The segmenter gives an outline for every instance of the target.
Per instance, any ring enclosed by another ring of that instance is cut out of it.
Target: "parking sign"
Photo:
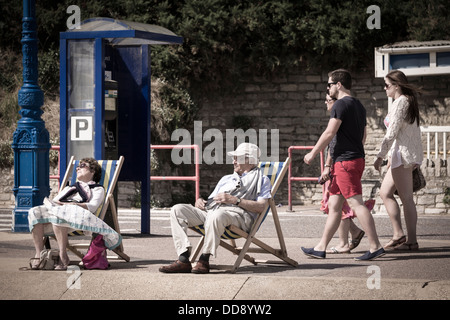
[[[92,116],[75,116],[71,117],[71,140],[74,141],[92,141],[93,137],[93,135]]]

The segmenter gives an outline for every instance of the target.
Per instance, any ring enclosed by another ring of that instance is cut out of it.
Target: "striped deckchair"
[[[105,188],[105,198],[103,204],[99,206],[95,214],[98,217],[104,221],[106,213],[110,207],[112,224],[111,227],[120,234],[120,230],[117,217],[117,211],[113,193],[124,161],[124,157],[120,156],[119,160],[97,160],[102,169],[102,176],[99,182]],[[75,184],[77,178],[76,169],[80,161],[81,160],[74,160],[74,157],[72,156],[60,187],[60,192],[67,184],[71,185]],[[89,249],[90,242],[84,243],[75,243],[71,244],[69,240],[68,249],[82,259],[85,255],[79,249]],[[120,258],[128,262],[131,259],[124,253],[123,244],[121,243],[118,247],[113,250]],[[80,231],[76,231],[70,234],[73,235],[79,235],[83,233]],[[117,257],[112,257],[108,256],[108,258],[115,258]]]
[[[258,217],[255,221],[249,233],[248,233],[233,225],[228,226],[221,238],[220,245],[238,256],[231,270],[234,274],[239,267],[243,259],[247,260],[255,265],[259,263],[286,263],[296,268],[297,262],[288,257],[285,243],[274,199],[276,193],[288,169],[291,159],[288,157],[285,162],[260,162],[259,166],[265,175],[270,179],[272,186],[271,191],[272,197],[269,199],[267,207]],[[266,218],[271,211],[279,242],[280,249],[275,249],[255,237],[255,235]],[[191,262],[193,263],[203,247],[205,231],[203,225],[190,228],[203,236],[200,240],[193,252],[190,258]],[[258,260],[248,255],[251,252],[256,252],[274,255],[282,261]],[[245,244],[241,247],[237,247],[235,240],[239,238],[245,238]],[[250,247],[251,243],[259,247],[259,248]],[[226,242],[223,240],[230,240],[231,243]]]

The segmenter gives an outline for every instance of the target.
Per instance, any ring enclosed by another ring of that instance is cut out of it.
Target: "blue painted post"
[[[23,66],[23,84],[18,94],[18,103],[21,107],[21,118],[14,133],[12,147],[14,151],[14,185],[15,205],[12,232],[28,232],[28,210],[32,207],[42,204],[44,198],[50,194],[49,177],[49,151],[50,147],[49,134],[45,127],[45,122],[41,119],[44,96],[38,84],[38,51],[37,26],[35,16],[35,0],[23,0],[22,40]]]

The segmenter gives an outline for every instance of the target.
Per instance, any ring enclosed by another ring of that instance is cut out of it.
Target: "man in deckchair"
[[[271,196],[271,184],[269,178],[263,174],[258,166],[259,158],[261,153],[259,148],[255,144],[243,143],[238,146],[236,150],[227,154],[233,157],[234,173],[221,178],[214,190],[206,201],[202,198],[197,199],[195,206],[188,204],[179,204],[174,206],[171,211],[171,221],[172,235],[178,256],[178,260],[171,264],[160,268],[161,273],[209,273],[209,259],[211,255],[216,256],[216,251],[220,243],[220,239],[227,226],[234,225],[245,231],[249,232],[257,215],[263,212]],[[205,239],[202,253],[196,265],[193,269],[189,260],[191,246],[187,234],[187,228],[204,224],[205,234]]]

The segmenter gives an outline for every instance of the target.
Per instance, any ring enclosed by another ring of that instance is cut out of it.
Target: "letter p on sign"
[[[92,141],[93,136],[92,131],[93,133],[92,122],[92,116],[75,116],[71,117],[71,140],[74,141]]]

